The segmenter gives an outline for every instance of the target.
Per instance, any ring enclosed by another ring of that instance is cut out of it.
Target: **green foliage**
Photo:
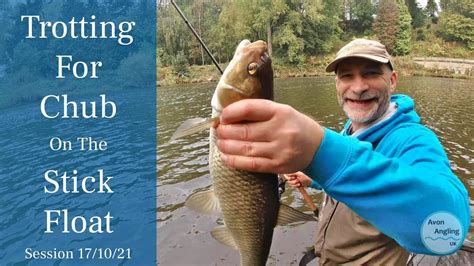
[[[314,0],[312,5],[306,5],[305,1],[273,0],[263,0],[255,1],[249,0],[243,13],[250,14],[248,21],[252,22],[249,26],[255,37],[261,39],[267,39],[269,43],[274,49],[276,54],[283,57],[288,62],[294,64],[299,64],[305,61],[305,56],[303,52],[304,48],[304,40],[302,36],[303,27],[304,7],[309,7],[308,17],[314,15]]]
[[[379,2],[379,8],[376,20],[374,23],[374,31],[379,39],[386,47],[389,52],[393,55],[404,55],[410,53],[411,31],[411,18],[408,9],[403,0],[383,0]]]
[[[437,23],[438,19],[438,13],[439,9],[437,3],[434,1],[436,0],[428,0],[427,4],[425,8],[426,15],[430,17],[433,23]]]
[[[472,51],[474,48],[474,2],[471,0],[441,0],[440,3],[442,10],[439,17],[439,28],[438,33],[445,41],[454,41],[464,45],[466,47]]]
[[[344,0],[344,8],[345,10],[343,16],[345,25],[344,30],[353,32],[356,34],[370,34],[372,29],[372,25],[374,21],[374,16],[376,12],[376,9],[371,0]]]
[[[321,26],[329,26],[337,32],[337,20],[332,19],[324,20],[319,11],[321,7],[320,1],[300,0],[236,0],[232,1],[216,0],[183,1],[179,4],[188,19],[214,54],[218,61],[222,63],[229,61],[232,57],[236,46],[243,39],[254,41],[258,39],[266,40],[269,46],[275,50],[275,56],[281,56],[287,62],[294,64],[299,64],[305,61],[305,49],[306,40],[310,38],[315,39],[314,35],[306,36],[305,27],[317,28],[313,22],[322,22]],[[169,59],[177,57],[178,51],[183,51],[189,63],[207,61],[201,59],[203,52],[188,28],[183,28],[185,24],[170,4],[164,3],[158,6],[158,56],[159,66],[168,66],[174,63]],[[323,50],[329,50],[335,38],[327,36],[328,43],[322,40],[320,46],[324,46]]]
[[[306,16],[303,20],[303,29],[304,43],[304,50],[305,54],[316,55],[324,54],[330,52],[338,41],[342,31],[339,26],[340,18],[338,15],[342,8],[342,1],[326,0],[323,2],[323,6],[320,18],[316,19],[311,19]]]
[[[440,31],[441,35],[445,40],[452,41],[459,41],[467,45],[470,50],[474,50],[474,19],[458,14],[452,12],[446,11],[441,14],[440,19]]]
[[[409,53],[411,49],[411,17],[407,7],[403,0],[395,0],[399,11],[398,25],[398,30],[396,36],[395,45],[393,49],[393,55],[405,55]]]
[[[451,12],[459,14],[469,18],[474,19],[474,2],[471,0],[441,0],[440,3],[443,11],[451,11]]]
[[[254,17],[253,22],[250,18],[251,24],[249,25],[254,32],[261,33],[266,33],[268,25],[273,26],[277,25],[277,23],[281,16],[283,16],[289,11],[289,7],[284,0],[262,0],[258,1],[250,1],[252,6],[254,7],[253,11]]]
[[[213,33],[213,37],[211,38],[215,44],[211,44],[211,46],[218,56],[220,61],[226,62],[230,60],[232,57],[236,47],[241,40],[246,39],[254,40],[258,38],[259,35],[264,36],[263,29],[256,21],[258,21],[258,5],[247,0],[237,0],[222,6],[222,11],[219,15],[218,23],[214,23],[212,27]]]
[[[426,30],[423,28],[418,28],[415,33],[416,33],[415,38],[415,40],[419,41],[423,41],[426,40]]]
[[[303,22],[301,17],[299,13],[295,11],[290,11],[286,17],[280,28],[274,35],[275,44],[280,48],[280,54],[286,53],[286,59],[291,63],[297,64],[302,63],[305,59],[303,52],[304,47],[304,43],[303,38],[299,37],[302,33],[303,27]]]
[[[189,73],[189,68],[188,70],[189,64],[187,58],[184,53],[183,51],[179,51],[176,57],[173,61],[173,70],[178,77],[184,77],[188,75]]]
[[[411,24],[413,28],[420,28],[424,26],[427,18],[426,14],[424,13],[422,8],[420,7],[419,6],[417,1],[415,0],[405,0],[405,4],[406,4],[410,13],[412,19],[412,23]]]
[[[455,40],[468,46],[468,38],[450,28],[451,24],[436,25],[429,22],[427,13],[432,14],[432,19],[443,18],[443,12],[467,15],[472,13],[472,0],[440,0],[441,10],[437,6],[437,1],[430,1],[427,10],[422,10],[416,0],[317,0],[193,0],[179,0],[180,6],[190,22],[202,38],[218,61],[223,64],[231,59],[238,43],[243,39],[254,41],[258,39],[267,41],[273,52],[272,56],[275,62],[301,66],[306,64],[316,55],[326,55],[335,51],[343,41],[354,37],[371,36],[375,34],[393,55],[409,54],[414,43],[411,39],[429,42],[433,31],[441,29],[441,35],[447,40]],[[205,63],[210,65],[210,60],[174,8],[165,0],[158,8],[158,63],[160,67],[170,66],[170,69],[179,69],[176,65],[186,66]],[[432,53],[441,54],[440,49],[447,47],[442,43],[438,43],[439,49],[434,49]],[[464,35],[473,31],[463,26]],[[178,70],[174,73],[188,74]],[[454,21],[461,22],[457,17]],[[184,64],[186,58],[188,65]],[[456,46],[458,50],[463,48]]]
[[[399,29],[397,25],[399,17],[399,10],[394,0],[380,0],[376,19],[373,26],[373,29],[378,39],[386,46],[387,50],[391,53],[394,51],[396,44],[396,36]]]
[[[474,58],[474,50],[467,49],[465,44],[457,41],[447,41],[440,37],[435,32],[431,31],[427,31],[425,34],[425,40],[421,41],[415,42],[412,48],[412,54],[415,56],[422,56],[427,57],[431,56],[438,57],[467,58]]]
[[[189,51],[191,46],[193,36],[180,17],[176,10],[169,4],[165,6],[159,6],[157,14],[158,18],[157,37],[157,46],[162,49],[158,61],[166,66],[172,64],[172,58],[178,54],[178,51]],[[188,10],[186,9],[182,11],[187,15]]]

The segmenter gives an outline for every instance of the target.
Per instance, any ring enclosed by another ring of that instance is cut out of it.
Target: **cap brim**
[[[359,58],[363,58],[367,59],[381,63],[390,63],[390,64],[393,69],[393,66],[391,64],[389,59],[377,56],[367,55],[363,55],[351,54],[353,55],[338,58],[331,62],[326,68],[326,72],[333,72],[335,71],[338,64],[342,61],[348,58],[355,58],[353,57]]]

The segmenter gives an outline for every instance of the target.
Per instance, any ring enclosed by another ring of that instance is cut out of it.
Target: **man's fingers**
[[[256,99],[248,99],[244,100],[238,101],[226,107],[222,112],[220,120],[220,124],[229,124],[246,121],[264,121],[268,120],[273,116],[274,112],[273,106],[275,103],[268,100]]]
[[[292,180],[297,178],[297,175],[293,173],[289,174],[285,174],[285,176],[288,178],[286,179],[291,179]]]
[[[259,157],[270,158],[274,152],[271,146],[271,143],[263,142],[252,142],[233,140],[219,139],[217,142],[218,147],[221,152],[228,155],[237,155],[251,157]]]
[[[300,184],[299,180],[295,179],[296,180],[289,180],[288,183],[290,186],[295,187],[299,187],[301,186],[301,182]]]
[[[230,155],[221,153],[221,159],[227,166],[231,168],[244,170],[252,172],[268,173],[272,172],[271,170],[275,168],[273,163],[270,159],[266,158],[256,157],[248,157],[236,155]]]
[[[224,125],[220,124],[216,131],[219,139],[230,139],[246,141],[248,140],[259,141],[267,141],[268,126],[263,123],[254,122],[252,123],[229,124]]]

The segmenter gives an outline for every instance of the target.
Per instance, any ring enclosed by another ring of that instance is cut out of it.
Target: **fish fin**
[[[232,247],[234,249],[238,250],[238,247],[229,229],[225,226],[220,226],[215,228],[211,231],[211,235],[217,240],[221,243],[228,246]]]
[[[213,118],[192,118],[185,121],[179,126],[173,134],[170,140],[173,141],[179,138],[193,134],[212,127],[213,125],[219,121],[219,117],[215,117]]]
[[[296,222],[309,221],[317,221],[317,220],[314,216],[304,213],[284,204],[280,204],[280,207],[277,221],[277,225],[285,225]]]
[[[187,198],[185,202],[185,206],[191,209],[204,214],[217,214],[221,212],[219,201],[217,197],[212,189],[209,190],[197,192],[191,195]]]

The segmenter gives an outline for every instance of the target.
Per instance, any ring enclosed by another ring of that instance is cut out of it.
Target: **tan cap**
[[[393,70],[393,63],[390,55],[387,51],[384,45],[377,41],[370,40],[366,39],[355,39],[340,49],[336,55],[336,59],[331,62],[326,68],[326,72],[332,72],[336,70],[338,63],[347,58],[352,57],[357,57],[364,58],[382,63],[388,63]]]

